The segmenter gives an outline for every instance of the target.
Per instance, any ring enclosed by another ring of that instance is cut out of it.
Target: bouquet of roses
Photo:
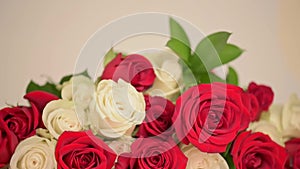
[[[104,62],[105,67],[99,78],[95,81],[88,75],[87,71],[63,77],[59,83],[48,82],[44,85],[39,85],[32,81],[28,85],[24,98],[29,101],[29,106],[10,106],[0,110],[0,168],[47,168],[52,169],[59,168],[114,168],[118,169],[139,168],[155,168],[182,169],[186,168],[225,169],[245,169],[260,168],[281,169],[300,168],[300,101],[294,94],[285,105],[272,105],[274,94],[270,87],[252,82],[244,89],[238,86],[238,77],[236,71],[227,64],[241,55],[243,51],[235,45],[228,43],[229,32],[218,32],[210,35],[201,40],[194,51],[191,50],[189,39],[180,24],[171,18],[170,23],[171,39],[166,43],[167,48],[159,52],[140,54],[127,54],[117,53],[112,49],[106,54]],[[220,67],[226,68],[226,76],[219,72]]]

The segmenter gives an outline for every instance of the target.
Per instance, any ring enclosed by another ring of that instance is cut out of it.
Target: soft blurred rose
[[[202,152],[191,144],[187,145],[183,145],[182,144],[181,149],[185,155],[188,159],[187,169],[229,169],[229,167],[227,163],[223,157],[218,153],[208,153]]]
[[[72,101],[64,100],[56,100],[48,103],[44,109],[42,118],[44,123],[46,127],[49,131],[56,139],[65,131],[78,131],[82,130],[82,127],[80,123],[76,112],[75,109],[74,103]]]
[[[283,137],[286,139],[294,138],[296,137],[300,137],[300,101],[296,94],[292,94],[294,95],[291,95],[288,102],[283,106],[282,115],[282,119]]]
[[[283,142],[284,142],[292,138],[300,137],[300,120],[299,122],[300,116],[300,101],[298,97],[294,94],[293,94],[285,104],[281,105],[277,104],[273,104],[270,108],[268,112],[263,112],[260,118],[260,121],[266,121],[270,123],[274,126],[276,127],[276,133],[278,131],[281,135]],[[273,131],[273,135],[274,133],[275,131]]]
[[[50,133],[49,130],[41,128],[37,128],[39,129],[36,129],[36,135],[41,137],[46,138],[50,140],[55,139]]]
[[[161,96],[166,98],[170,100],[176,100],[180,92],[180,85],[179,85],[182,80],[182,69],[180,64],[178,63],[179,59],[177,55],[170,50],[168,49],[163,49],[165,50],[156,51],[148,51],[142,54],[144,55],[149,59],[153,66],[155,71],[156,77],[156,78],[152,87],[145,92],[148,94],[154,96]]]
[[[123,153],[130,152],[131,152],[131,144],[137,139],[130,137],[132,136],[122,136],[122,137],[112,141],[107,141],[105,142],[110,148],[115,151],[117,155],[119,155]]]
[[[112,80],[103,80],[99,82],[95,96],[95,101],[90,106],[90,113],[86,115],[88,115],[88,122],[93,132],[105,137],[112,138],[117,138],[122,136],[126,134],[130,135],[133,129],[137,124],[141,124],[145,117],[145,103],[143,94],[137,91],[131,84],[124,81],[121,78],[117,83]]]
[[[93,95],[95,91],[95,86],[93,82],[90,78],[87,77],[82,75],[77,75],[79,76],[74,76],[68,81],[63,83],[62,87],[61,96],[62,94],[62,99],[67,100],[74,101],[74,102],[76,106],[79,105],[84,109],[86,109],[91,101],[93,97]]]
[[[264,120],[260,120],[260,121],[250,123],[248,130],[251,130],[253,132],[261,132],[270,136],[271,139],[278,144],[284,146],[284,144],[282,134],[276,126],[277,125],[275,125],[269,121]]]

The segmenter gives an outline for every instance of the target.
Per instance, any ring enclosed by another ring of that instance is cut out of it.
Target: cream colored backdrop
[[[247,51],[242,56],[232,64],[239,72],[241,85],[246,86],[252,79],[259,83],[265,83],[271,85],[276,93],[276,102],[282,102],[288,99],[289,94],[293,92],[300,94],[300,61],[299,57],[300,49],[299,41],[300,37],[300,0],[281,1],[275,0],[228,0],[224,1],[210,0],[205,1],[199,0],[153,0],[149,1],[143,0],[135,1],[131,0],[119,1],[115,0],[105,1],[62,0],[46,1],[39,1],[29,0],[25,1],[7,0],[0,0],[0,76],[1,80],[0,91],[0,104],[1,108],[6,103],[10,104],[23,103],[22,98],[25,92],[25,87],[31,79],[42,83],[46,79],[40,75],[49,75],[57,82],[62,75],[72,73],[80,50],[88,38],[99,28],[112,20],[131,14],[142,12],[163,12],[182,17],[194,24],[202,31],[207,34],[220,30],[226,30],[234,33],[230,40]]]

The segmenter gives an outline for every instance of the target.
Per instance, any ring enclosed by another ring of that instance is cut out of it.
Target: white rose
[[[282,115],[282,127],[283,137],[287,140],[294,137],[300,137],[300,101],[296,94],[292,94],[294,95],[291,95],[289,101],[283,106]]]
[[[291,95],[289,100],[286,104],[282,105],[273,105],[270,107],[268,112],[263,112],[260,118],[260,121],[265,121],[269,122],[274,126],[276,126],[276,131],[269,131],[272,133],[269,133],[272,139],[277,140],[278,133],[280,133],[283,142],[295,137],[300,137],[300,120],[299,122],[300,116],[300,101],[297,96],[295,94]],[[276,134],[275,138],[276,139],[272,138]],[[267,129],[270,130],[272,129]]]
[[[10,163],[10,168],[13,169],[55,169],[57,165],[56,164],[55,156],[54,154],[56,143],[55,139],[50,139],[37,136],[32,136],[20,142],[15,151],[15,152],[12,157]]]
[[[248,130],[251,130],[253,132],[261,132],[267,135],[269,135],[272,140],[278,144],[284,146],[284,144],[282,134],[278,128],[272,122],[264,120],[261,120],[256,122],[250,123]]]
[[[152,95],[161,96],[166,98],[170,100],[176,100],[180,92],[180,86],[179,84],[182,80],[182,70],[181,66],[178,62],[179,59],[178,59],[177,55],[170,50],[169,49],[165,49],[165,50],[158,51],[154,51],[142,53],[143,55],[147,57],[152,64],[154,68],[156,76],[156,78],[154,82],[152,87],[146,91],[147,94]]]
[[[54,139],[54,137],[50,134],[49,130],[41,128],[37,128],[39,129],[36,129],[36,135],[41,137],[46,138],[50,140]]]
[[[130,137],[132,136],[122,136],[121,138],[111,141],[106,141],[106,143],[110,148],[115,151],[117,155],[119,155],[126,152],[131,152],[131,144],[137,139]]]
[[[82,75],[77,75],[79,76],[74,76],[68,81],[64,83],[63,82],[61,94],[62,95],[62,99],[67,100],[73,101],[75,104],[77,108],[77,104],[78,105],[84,109],[86,109],[89,105],[93,97],[93,95],[95,91],[95,86],[93,82],[90,78],[87,77]]]
[[[278,104],[274,104],[272,105],[271,105],[268,112],[263,112],[261,115],[260,120],[262,120],[267,121],[271,123],[275,126],[276,126],[277,130],[281,133],[282,133],[282,114],[283,106]]]
[[[202,152],[191,144],[187,145],[182,145],[181,148],[182,151],[188,159],[187,167],[185,168],[190,169],[229,169],[229,167],[227,163],[223,157],[220,154],[216,153],[208,153]]]
[[[91,129],[96,133],[102,136],[112,138],[116,138],[120,137],[124,135],[138,124],[142,123],[145,117],[145,103],[143,94],[136,91],[136,89],[130,84],[121,79],[117,82],[110,80],[103,80],[99,82],[95,96],[95,103],[91,105],[91,112],[88,116],[89,121]]]
[[[44,123],[45,126],[49,131],[56,139],[65,131],[78,131],[82,130],[81,124],[80,123],[78,119],[74,104],[72,101],[64,100],[56,100],[49,102],[46,106],[43,111],[42,119]]]

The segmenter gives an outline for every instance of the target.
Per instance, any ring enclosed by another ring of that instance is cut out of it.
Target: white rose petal
[[[190,169],[229,169],[229,167],[227,163],[223,157],[220,154],[216,153],[208,153],[202,152],[191,144],[187,145],[182,145],[181,148],[182,151],[188,159],[187,167],[185,168]]]
[[[49,131],[56,139],[65,131],[81,131],[82,127],[78,119],[74,104],[72,101],[64,100],[56,100],[49,102],[46,106],[43,111],[42,119],[44,123],[45,126]]]
[[[57,142],[53,139],[49,139],[37,136],[32,136],[20,142],[20,143],[17,147],[14,154],[13,155],[10,162],[10,168],[13,169],[55,169],[57,165],[56,166],[56,162],[54,154],[56,143]]]
[[[261,132],[265,134],[270,136],[271,139],[278,144],[284,146],[283,137],[282,139],[282,134],[278,129],[272,122],[264,120],[261,120],[256,122],[250,123],[248,130],[251,130],[253,132]]]
[[[148,58],[146,59],[149,59],[153,66],[155,71],[156,77],[152,87],[146,91],[146,95],[147,94],[154,96],[161,96],[166,98],[170,100],[176,100],[177,96],[179,95],[180,89],[180,84],[182,80],[182,69],[179,63],[178,64],[178,59],[177,55],[170,50],[168,49],[164,49],[166,50],[156,51],[150,51],[143,53],[142,54]]]
[[[295,95],[291,95],[289,101],[283,106],[282,117],[282,121],[283,135],[286,140],[287,140],[294,137],[300,137],[300,101],[298,97],[294,94]]]
[[[272,105],[269,110],[270,111],[262,113],[260,120],[261,121],[266,121],[270,123],[277,128],[276,129],[275,131],[268,131],[272,133],[268,133],[274,141],[278,142],[278,137],[277,139],[275,138],[279,135],[278,134],[279,132],[283,141],[282,142],[284,142],[292,138],[300,137],[300,102],[299,98],[294,94],[293,93],[288,101],[288,102],[283,105]],[[266,128],[268,127],[263,127]]]
[[[136,125],[142,123],[145,117],[145,103],[143,94],[136,91],[136,89],[128,83],[120,79],[117,83],[111,80],[103,80],[99,82],[95,96],[95,102],[91,104],[90,112],[88,116],[88,120],[90,124],[91,129],[96,133],[102,136],[112,138],[117,138],[123,136],[127,131],[132,129]]]
[[[36,135],[41,137],[46,138],[50,140],[54,139],[54,137],[50,134],[49,130],[41,128],[37,128],[39,129],[36,129]]]
[[[269,109],[269,113],[268,111],[269,117],[269,121],[274,125],[275,125],[278,131],[282,132],[282,114],[283,106],[281,105],[274,105],[276,104],[272,105]]]
[[[137,139],[130,137],[132,136],[122,136],[121,138],[111,141],[106,141],[106,143],[110,148],[115,151],[117,155],[119,155],[126,152],[130,152],[131,150],[131,144]]]
[[[82,75],[77,75],[79,76],[74,76],[67,82],[63,83],[62,92],[61,91],[62,99],[67,100],[73,101],[77,107],[78,104],[81,108],[86,109],[89,105],[93,97],[93,95],[95,91],[95,87],[93,81],[87,77]]]

